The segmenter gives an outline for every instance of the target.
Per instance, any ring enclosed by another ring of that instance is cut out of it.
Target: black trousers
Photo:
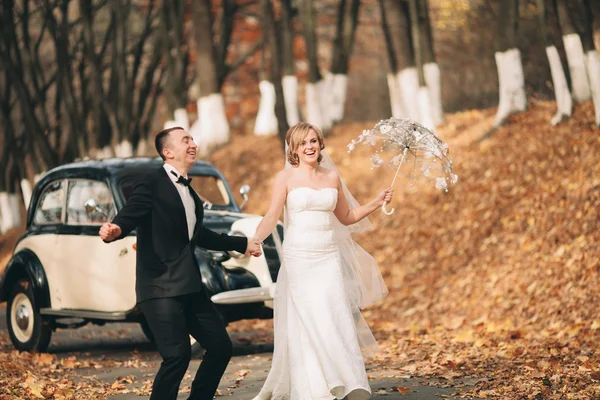
[[[191,348],[189,335],[193,336],[206,351],[192,384],[189,400],[212,400],[216,391],[221,378],[228,364],[232,354],[232,344],[227,332],[222,318],[204,292],[174,297],[149,299],[140,303],[141,309],[147,321],[163,361],[154,381],[150,400],[176,400],[180,384],[191,360]]]

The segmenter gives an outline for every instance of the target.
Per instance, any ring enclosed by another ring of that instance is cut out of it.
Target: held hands
[[[104,242],[111,242],[121,235],[121,229],[118,225],[107,222],[107,223],[103,224],[100,229],[99,234],[101,238]]]
[[[385,202],[385,204],[389,204],[391,201],[393,197],[394,190],[392,187],[388,187],[388,188],[382,191],[375,200],[375,201],[378,206],[382,206]]]
[[[250,256],[258,257],[263,254],[261,248],[262,242],[256,238],[252,237],[254,238],[249,238],[248,241],[247,249],[245,255]]]

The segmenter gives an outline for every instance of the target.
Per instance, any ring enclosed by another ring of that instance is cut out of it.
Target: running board
[[[60,309],[42,308],[39,312],[43,315],[49,315],[58,317],[62,317],[81,318],[86,319],[109,320],[119,321],[126,320],[126,312],[106,312],[86,310],[68,309]]]
[[[271,289],[267,287],[256,287],[254,288],[242,289],[222,292],[211,297],[212,302],[216,304],[239,304],[263,302],[273,300],[273,297],[271,293]]]

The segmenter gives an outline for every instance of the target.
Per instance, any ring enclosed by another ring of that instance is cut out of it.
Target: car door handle
[[[119,256],[123,256],[127,254],[128,252],[127,248],[122,248],[119,254]]]

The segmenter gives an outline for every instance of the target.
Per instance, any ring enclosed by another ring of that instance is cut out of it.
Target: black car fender
[[[0,282],[0,302],[7,301],[14,285],[21,279],[26,278],[31,282],[36,302],[36,306],[40,308],[50,307],[50,296],[48,282],[43,266],[35,253],[28,249],[23,249],[13,255],[6,267]]]
[[[202,279],[203,286],[209,296],[210,297],[216,294],[226,291],[256,287],[261,286],[255,275],[243,268],[227,269],[222,264],[221,252],[213,253],[197,247],[195,253]]]
[[[203,287],[209,296],[222,292],[224,289],[222,276],[219,275],[214,265],[215,261],[210,253],[207,251],[197,247],[194,252],[201,275]]]

